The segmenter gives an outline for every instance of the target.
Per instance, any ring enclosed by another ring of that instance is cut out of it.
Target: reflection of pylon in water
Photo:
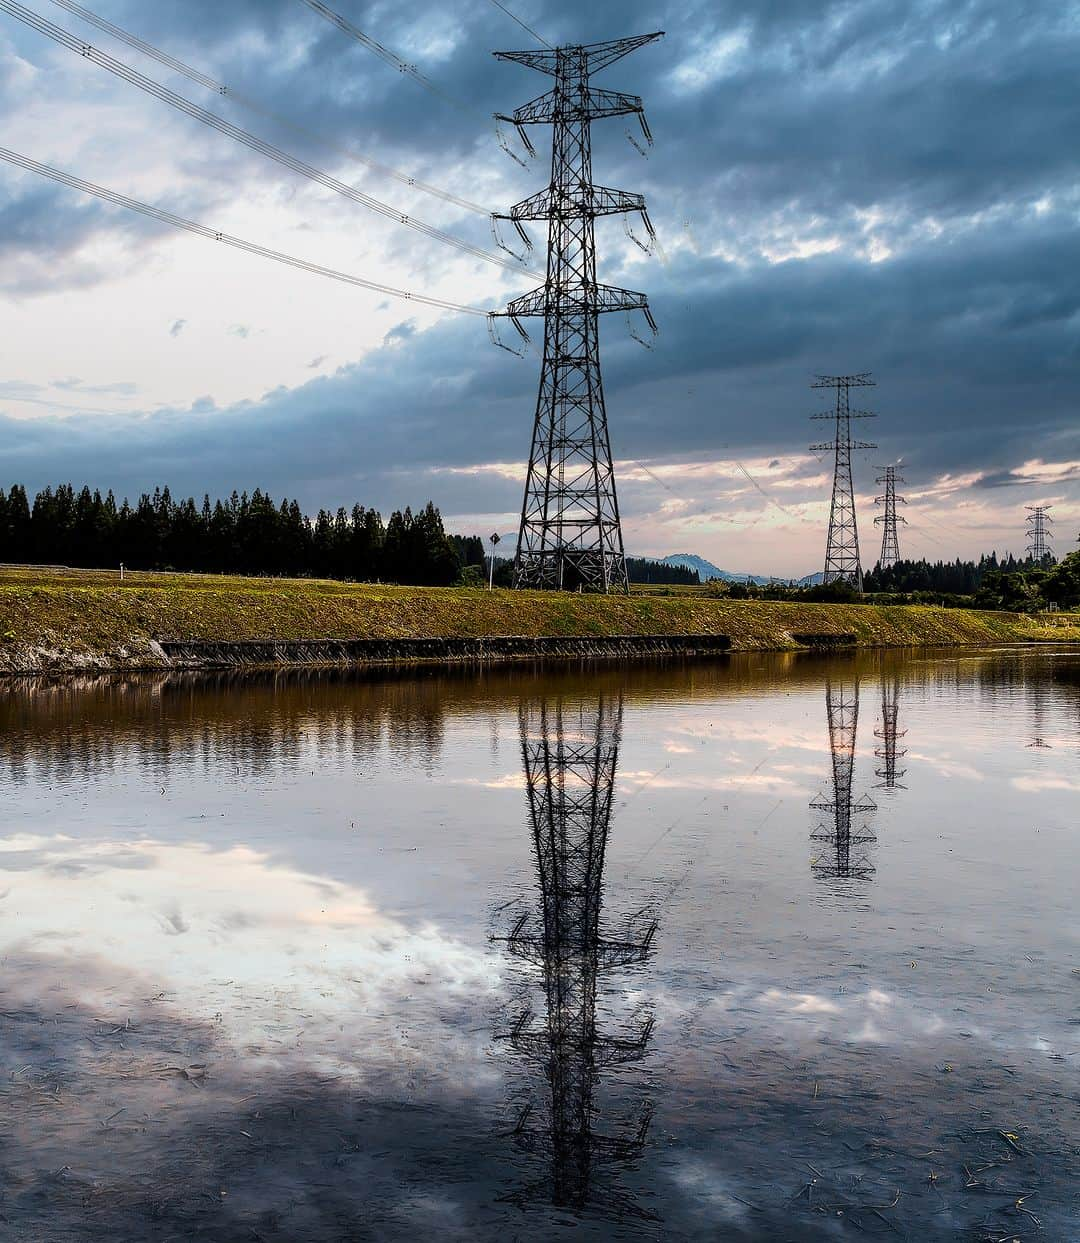
[[[543,1063],[550,1090],[550,1116],[539,1132],[528,1125],[531,1109],[524,1112],[514,1132],[525,1148],[544,1150],[550,1161],[550,1176],[511,1198],[521,1201],[545,1194],[556,1205],[578,1210],[587,1206],[595,1159],[605,1156],[631,1156],[642,1147],[650,1116],[646,1109],[627,1138],[604,1136],[594,1132],[594,1092],[600,1070],[642,1057],[651,1031],[651,1019],[634,1035],[624,1039],[599,1034],[595,1023],[598,973],[645,960],[657,925],[648,919],[620,940],[601,935],[602,879],[621,729],[622,700],[603,695],[587,706],[553,701],[523,704],[519,714],[529,812],[542,900],[542,927],[531,932],[529,915],[523,915],[505,941],[510,952],[543,968],[547,1021],[534,1027],[532,1013],[526,1010],[509,1035],[514,1047]],[[640,1216],[644,1211],[625,1205]]]
[[[875,870],[864,854],[854,859],[851,851],[877,839],[866,825],[852,829],[853,819],[876,810],[876,805],[867,795],[853,801],[852,787],[859,705],[859,683],[857,679],[847,684],[827,683],[826,697],[832,769],[833,796],[831,801],[820,795],[809,805],[816,810],[830,814],[830,823],[823,822],[812,835],[813,840],[823,843],[821,852],[812,862],[812,870],[816,876],[838,878],[866,878]]]
[[[897,746],[897,740],[905,735],[907,731],[898,729],[899,689],[899,679],[895,674],[891,679],[883,676],[881,685],[882,699],[882,728],[875,731],[875,737],[881,740],[882,746],[875,750],[875,755],[884,762],[875,772],[880,779],[879,788],[889,789],[904,788],[898,779],[904,775],[906,770],[897,767],[897,761],[906,754],[906,750]]]

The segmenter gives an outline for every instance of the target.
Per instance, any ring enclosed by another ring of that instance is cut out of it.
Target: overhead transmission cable
[[[491,0],[492,4],[500,10],[531,36],[550,50],[555,50],[552,45],[501,2],[501,0]]]
[[[384,60],[463,113],[474,115],[481,111],[474,106],[451,95],[418,71],[414,66],[373,39],[344,17],[319,0],[299,0],[305,5],[334,25],[345,34],[372,50]],[[525,159],[512,148],[500,123],[501,119],[497,114],[494,119],[496,139],[503,150],[522,167],[528,167]],[[526,153],[531,157],[535,155],[524,129],[519,126],[518,131]],[[493,216],[492,221],[492,232],[497,245],[513,254],[501,239]],[[530,30],[531,34],[542,42],[546,42]],[[515,17],[509,10],[503,9],[509,16]]]
[[[483,206],[426,182],[365,155],[354,148],[336,143],[314,130],[298,123],[266,107],[251,97],[206,75],[72,0],[50,0],[54,4],[121,42],[214,93],[233,101],[302,136],[410,187],[477,214],[490,216],[491,212]]]
[[[418,70],[416,66],[395,53],[362,31],[346,18],[319,0],[299,0],[345,34],[369,49],[387,63],[391,65],[429,91],[461,111],[470,112],[474,110],[468,103],[450,94]]]
[[[291,267],[403,300],[476,316],[490,316],[492,312],[428,295],[409,291],[327,267],[274,250],[209,227],[86,181],[0,146],[0,159],[65,186],[196,235]]]
[[[296,173],[329,189],[374,212],[472,256],[516,272],[522,271],[522,262],[504,258],[448,233],[363,192],[276,147],[180,95],[94,47],[14,0],[0,0],[0,12],[5,13],[139,89]]]

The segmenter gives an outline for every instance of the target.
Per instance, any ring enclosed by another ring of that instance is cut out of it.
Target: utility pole
[[[885,474],[876,478],[876,483],[885,485],[884,495],[875,497],[875,504],[884,505],[884,513],[875,517],[874,524],[884,526],[879,564],[883,568],[888,568],[900,560],[897,526],[898,522],[906,524],[906,519],[897,515],[896,509],[897,503],[906,504],[906,498],[896,495],[895,486],[897,482],[906,482],[903,478],[896,475],[896,467],[891,465],[882,468]]]
[[[1054,521],[1049,515],[1050,506],[1026,506],[1030,516],[1026,519],[1028,543],[1027,552],[1036,565],[1040,565],[1053,556],[1050,540],[1052,536],[1047,527]]]
[[[836,409],[812,415],[813,419],[835,419],[835,438],[833,442],[811,445],[811,451],[835,450],[834,476],[823,583],[847,581],[861,594],[863,586],[863,576],[860,559],[851,465],[851,450],[877,448],[873,444],[851,440],[851,418],[876,417],[868,411],[851,411],[849,391],[851,387],[868,387],[876,384],[868,372],[851,375],[821,376],[810,386],[816,389],[832,388],[836,390]]]
[[[527,340],[520,318],[543,316],[545,333],[541,375],[514,568],[515,587],[605,592],[629,590],[599,357],[598,320],[600,313],[642,311],[653,332],[657,331],[644,294],[597,283],[594,227],[597,217],[638,212],[651,239],[653,230],[641,195],[592,184],[591,123],[601,118],[637,115],[647,142],[651,142],[640,97],[590,86],[590,77],[633,51],[660,38],[663,31],[600,43],[494,54],[553,77],[553,88],[501,120],[513,123],[531,151],[526,126],[549,123],[553,128],[550,185],[496,218],[511,222],[528,246],[522,221],[543,220],[548,228],[547,276],[543,286],[510,302],[505,313]]]
[[[852,787],[858,718],[860,686],[857,678],[849,683],[827,682],[826,700],[832,769],[832,799],[821,794],[809,804],[811,808],[829,814],[829,823],[823,822],[811,836],[813,840],[826,843],[832,848],[831,853],[824,851],[812,861],[811,867],[815,876],[830,878],[848,878],[867,879],[875,870],[866,857],[853,861],[851,847],[873,842],[877,839],[867,826],[852,829],[853,818],[876,810],[876,804],[866,795],[857,801],[853,800]]]
[[[539,1113],[540,1127],[525,1126],[533,1110],[527,1106],[513,1132],[523,1149],[545,1154],[551,1171],[530,1187],[508,1198],[523,1201],[542,1195],[556,1205],[580,1211],[587,1205],[598,1159],[634,1155],[643,1146],[651,1112],[643,1108],[637,1128],[625,1137],[595,1134],[595,1091],[601,1069],[638,1060],[643,1054],[653,1026],[650,1018],[638,1032],[621,1038],[598,1033],[596,1014],[598,978],[602,972],[646,961],[657,923],[642,912],[616,939],[604,936],[601,929],[604,863],[610,825],[622,722],[622,697],[602,695],[582,703],[557,698],[523,702],[519,710],[523,766],[541,902],[540,919],[535,923],[524,913],[506,939],[508,952],[543,969],[545,1017],[538,1025],[527,1009],[507,1036],[514,1048],[542,1068],[549,1099]]]

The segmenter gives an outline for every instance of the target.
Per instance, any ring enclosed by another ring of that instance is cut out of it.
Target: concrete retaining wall
[[[728,652],[732,643],[727,635],[690,635],[656,636],[633,635],[606,637],[525,637],[377,639],[290,641],[275,640],[218,642],[160,639],[158,645],[172,668],[219,668],[316,665],[337,666],[418,662],[452,663],[505,661],[548,658],[627,659],[667,655],[696,656]]]

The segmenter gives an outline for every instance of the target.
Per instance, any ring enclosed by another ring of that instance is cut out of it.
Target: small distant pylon
[[[1050,506],[1025,506],[1029,514],[1027,520],[1028,554],[1036,564],[1040,564],[1053,556],[1050,541],[1052,537],[1048,527],[1054,521],[1049,515]]]
[[[906,504],[906,498],[896,495],[895,486],[897,482],[906,482],[903,478],[897,475],[895,466],[890,465],[882,468],[885,473],[876,479],[876,483],[885,487],[884,494],[875,497],[875,504],[884,505],[884,512],[875,517],[874,524],[883,526],[883,535],[879,563],[882,568],[887,568],[896,564],[900,559],[897,523],[906,523],[906,519],[897,515],[896,504]]]
[[[898,779],[905,775],[906,770],[898,767],[897,761],[906,754],[906,749],[898,748],[897,741],[908,732],[898,728],[899,701],[899,676],[888,678],[883,676],[881,684],[882,704],[882,729],[875,731],[875,736],[882,741],[882,747],[875,749],[875,755],[884,762],[875,772],[881,780],[878,788],[893,789],[904,788]]]
[[[512,1046],[541,1065],[550,1090],[546,1126],[529,1127],[531,1107],[525,1110],[512,1133],[522,1148],[546,1153],[551,1174],[507,1198],[523,1205],[541,1195],[559,1206],[580,1212],[588,1203],[597,1158],[631,1157],[643,1147],[652,1112],[643,1106],[636,1129],[622,1137],[595,1133],[595,1090],[600,1070],[643,1057],[653,1024],[649,1018],[637,1033],[615,1038],[598,1033],[596,1015],[598,977],[603,971],[643,962],[648,957],[657,922],[642,911],[620,937],[612,939],[601,934],[604,861],[610,825],[622,719],[622,698],[603,695],[581,704],[545,699],[523,703],[519,711],[524,772],[542,906],[540,926],[532,931],[528,915],[522,915],[505,941],[509,953],[543,968],[546,1020],[534,1025],[534,1016],[527,1009],[508,1034]],[[609,1209],[646,1217],[650,1214],[610,1193],[604,1196]]]
[[[811,445],[811,451],[835,450],[834,477],[823,582],[847,581],[861,594],[863,587],[863,575],[860,558],[851,464],[852,449],[873,449],[877,445],[851,440],[851,418],[875,417],[871,412],[850,410],[850,387],[867,387],[876,385],[868,372],[851,375],[818,376],[811,388],[836,388],[836,409],[812,415],[813,419],[835,419],[835,438],[833,442]]]
[[[872,813],[878,807],[866,794],[857,801],[853,799],[852,788],[859,706],[860,686],[857,678],[848,684],[827,682],[826,699],[832,770],[832,800],[820,795],[809,804],[813,809],[830,814],[830,823],[821,823],[811,838],[828,845],[810,864],[814,875],[825,878],[868,878],[875,870],[867,857],[852,858],[852,849],[877,840],[867,825],[852,829],[853,818]]]

